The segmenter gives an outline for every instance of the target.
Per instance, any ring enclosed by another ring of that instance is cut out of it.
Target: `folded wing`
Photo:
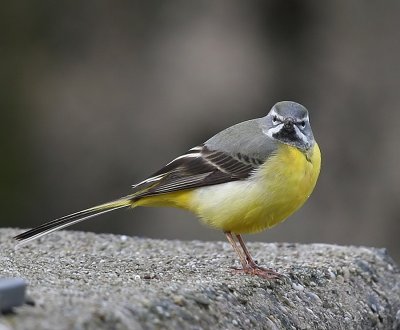
[[[248,157],[240,154],[232,155],[220,151],[212,150],[203,145],[189,150],[186,154],[176,158],[151,176],[133,187],[135,199],[155,195],[187,189],[246,179],[264,162],[262,160]]]

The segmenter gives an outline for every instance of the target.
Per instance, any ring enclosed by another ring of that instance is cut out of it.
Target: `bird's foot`
[[[271,269],[261,267],[254,263],[250,263],[245,265],[245,266],[241,268],[233,267],[232,268],[235,273],[241,273],[248,274],[261,277],[265,279],[272,280],[277,279],[282,277],[283,275],[280,274]]]

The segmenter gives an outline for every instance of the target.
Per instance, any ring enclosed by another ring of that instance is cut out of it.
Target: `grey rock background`
[[[400,260],[398,237],[400,222],[400,155],[399,148],[400,100],[399,96],[400,76],[400,3],[396,1],[330,2],[297,0],[293,1],[89,1],[7,1],[2,4],[0,38],[0,192],[1,226],[31,227],[51,219],[129,193],[130,185],[142,179],[178,155],[224,128],[240,121],[264,115],[275,102],[283,99],[296,100],[309,107],[314,131],[323,152],[322,173],[315,192],[305,207],[288,221],[271,231],[247,238],[261,241],[319,242],[387,247],[396,260]],[[190,215],[181,211],[139,209],[108,216],[74,227],[85,230],[172,239],[223,239],[221,234],[203,227]]]
[[[229,267],[235,264],[235,256],[229,244],[224,242],[176,241],[144,239],[117,235],[61,231],[16,250],[11,239],[18,231],[14,229],[0,229],[0,277],[22,277],[29,282],[28,293],[35,306],[27,305],[15,309],[15,313],[0,317],[0,329],[226,329],[400,329],[400,270],[383,249],[317,244],[282,244],[250,243],[249,247],[260,264],[272,267],[286,276],[283,280],[269,281],[256,277],[232,274]]]

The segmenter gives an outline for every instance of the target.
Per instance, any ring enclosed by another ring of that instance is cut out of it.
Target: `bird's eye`
[[[306,124],[305,121],[302,121],[301,124],[302,127],[304,128]]]
[[[278,119],[276,115],[274,117],[273,115],[272,121],[273,119],[273,123],[277,123]]]

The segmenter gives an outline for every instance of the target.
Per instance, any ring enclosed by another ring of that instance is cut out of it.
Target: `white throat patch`
[[[272,135],[277,133],[283,128],[284,124],[282,123],[275,126],[268,129],[264,128],[262,129],[263,133],[272,139],[276,140],[275,139]]]

